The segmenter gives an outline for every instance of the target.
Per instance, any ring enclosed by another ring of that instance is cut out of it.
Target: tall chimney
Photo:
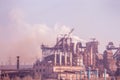
[[[19,56],[17,56],[17,70],[19,70]]]

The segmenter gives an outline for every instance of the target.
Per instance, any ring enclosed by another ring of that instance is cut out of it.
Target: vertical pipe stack
[[[72,52],[71,49],[72,39],[70,37],[70,64],[72,67],[72,54],[73,50]]]
[[[96,74],[97,80],[98,80],[98,73],[99,75],[98,69],[96,70]]]
[[[80,80],[82,80],[82,71],[80,71]]]
[[[91,74],[91,69],[92,68],[88,67],[88,80],[90,80]]]
[[[72,66],[72,52],[70,52],[70,66]]]
[[[54,64],[56,67],[56,58],[57,56],[55,51],[54,55],[55,55],[54,60]]]
[[[64,55],[65,53],[65,67],[67,64],[67,53],[65,51]]]
[[[61,67],[62,63],[62,54],[63,53],[59,52],[59,57],[60,61],[59,59],[60,63],[59,63]]]
[[[17,70],[19,70],[19,56],[17,56]]]
[[[104,70],[104,80],[106,80],[106,72],[107,72],[105,68]]]
[[[90,53],[90,65],[93,65],[93,53],[92,48],[91,46]]]

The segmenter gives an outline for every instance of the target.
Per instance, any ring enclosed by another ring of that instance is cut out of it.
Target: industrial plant
[[[95,39],[94,38],[87,42],[83,44],[82,41],[75,41],[71,34],[74,30],[72,28],[70,32],[66,34],[62,34],[58,36],[57,37],[55,45],[51,46],[53,47],[47,45],[41,44],[40,49],[41,47],[42,53],[42,60],[39,59],[35,61],[35,62],[31,68],[20,68],[19,59],[21,57],[17,56],[17,62],[16,69],[1,69],[0,78],[0,80],[120,80],[120,46],[118,46],[116,47],[113,42],[108,42],[108,45],[107,43],[106,48],[103,53],[99,53],[99,49],[98,48],[99,42]]]

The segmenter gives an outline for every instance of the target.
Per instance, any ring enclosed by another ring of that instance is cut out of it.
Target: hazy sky
[[[17,55],[21,56],[22,60],[21,62],[29,63],[41,56],[40,48],[40,44],[43,43],[49,44],[49,42],[55,41],[55,39],[56,35],[60,33],[64,33],[68,32],[71,28],[75,29],[73,33],[75,35],[80,37],[81,39],[88,40],[93,37],[97,39],[100,43],[100,54],[104,50],[106,45],[108,41],[112,41],[119,45],[120,37],[119,38],[120,30],[120,0],[0,0],[0,61],[6,63],[8,63],[9,58],[14,63]]]

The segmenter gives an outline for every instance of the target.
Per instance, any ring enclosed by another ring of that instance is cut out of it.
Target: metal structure
[[[120,51],[120,47],[115,47],[113,43],[114,42],[109,42],[106,48],[108,49],[106,50],[115,50],[117,51],[113,54],[113,58],[117,59],[118,57],[119,59]]]
[[[82,64],[82,61],[86,67],[88,66],[94,68],[96,65],[96,58],[98,51],[98,41],[96,41],[93,37],[92,41],[86,43],[86,46],[82,46],[82,43],[81,42],[77,42],[76,45],[73,41],[72,43],[72,39],[70,35],[73,31],[75,29],[72,29],[69,33],[62,36],[57,37],[57,40],[55,46],[51,47],[46,46],[42,44],[41,46],[42,52],[43,57],[46,58],[51,55],[52,60],[54,57],[54,65],[79,65],[80,60]],[[49,58],[48,60],[50,60]]]
[[[92,67],[90,68],[95,69],[96,65],[96,59],[98,52],[98,41],[96,41],[95,39],[90,42],[86,43],[86,48],[84,52],[84,56],[83,54],[84,58],[84,63],[86,66],[87,67]]]
[[[88,42],[83,46],[82,42],[78,41],[74,41],[73,36],[72,38],[71,34],[74,30],[75,29],[71,29],[71,31],[67,34],[57,36],[56,43],[53,47],[50,47],[42,44],[41,47],[42,51],[42,55],[43,59],[41,61],[38,59],[33,66],[33,68],[29,69],[20,69],[19,65],[19,56],[17,56],[17,69],[11,70],[1,70],[2,72],[1,76],[2,78],[6,77],[3,75],[7,75],[12,78],[9,79],[14,79],[14,75],[19,77],[22,78],[26,76],[32,76],[31,79],[35,77],[36,73],[41,79],[42,80],[62,80],[60,79],[67,80],[89,80],[109,80],[107,77],[109,73],[109,75],[114,78],[114,76],[119,76],[120,70],[120,47],[115,47],[113,43],[114,42],[109,42],[103,54],[99,54],[98,47],[98,41],[94,38],[92,38],[92,40]],[[114,52],[115,50],[115,54]]]
[[[115,50],[115,53],[113,53],[113,58],[118,61],[116,62],[118,67],[120,67],[120,45],[119,47],[115,47],[113,43],[114,42],[109,42],[107,46],[107,50],[112,50],[110,51]]]
[[[51,47],[45,46],[46,45],[41,45],[42,53],[44,54],[42,54],[44,57],[45,58],[50,55],[53,55],[54,57],[54,65],[63,65],[62,63],[63,61],[62,62],[63,59],[62,58],[64,57],[64,65],[70,65],[72,66],[72,60],[73,48],[72,37],[71,39],[70,35],[73,31],[75,29],[72,29],[69,33],[59,37],[57,37],[57,40],[55,46]],[[68,56],[69,58],[69,63],[68,60]],[[58,59],[60,60],[57,60]]]
[[[37,60],[31,69],[20,69],[19,65],[19,56],[17,56],[17,69],[11,70],[1,70],[2,72],[1,76],[2,78],[7,77],[3,75],[7,75],[11,78],[9,79],[14,79],[14,75],[19,77],[22,78],[26,76],[32,76],[31,79],[35,77],[36,73],[41,79],[42,80],[62,80],[60,79],[67,80],[106,80],[111,80],[107,78],[108,74],[112,77],[114,78],[114,76],[119,76],[120,70],[120,47],[115,47],[113,43],[114,42],[109,42],[103,54],[99,54],[98,47],[98,41],[94,38],[83,46],[82,42],[79,41],[75,42],[74,41],[72,35],[71,37],[71,33],[75,30],[74,29],[70,29],[72,30],[67,34],[57,36],[56,43],[53,47],[50,47],[42,44],[41,46],[43,59],[40,61],[41,60]],[[114,49],[115,53],[113,51]],[[2,80],[4,80],[3,78]]]

